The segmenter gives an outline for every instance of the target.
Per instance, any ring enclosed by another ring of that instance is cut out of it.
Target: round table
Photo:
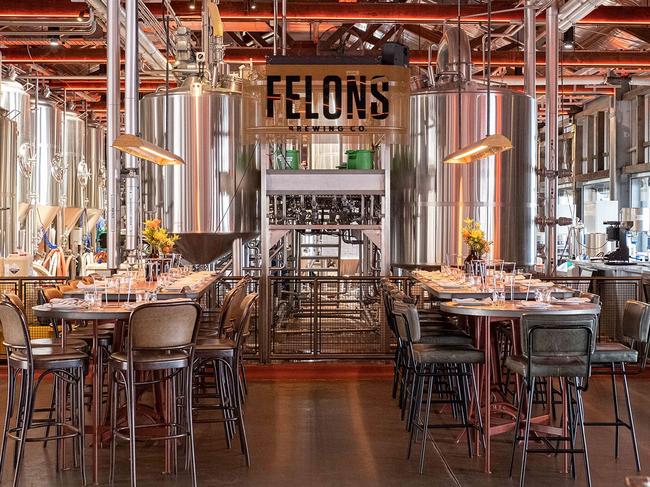
[[[600,311],[600,305],[589,303],[560,303],[554,302],[546,307],[540,308],[522,305],[524,301],[514,300],[498,305],[491,303],[444,302],[440,304],[440,311],[445,313],[464,316],[474,319],[478,337],[477,344],[484,352],[483,392],[485,404],[484,422],[485,440],[485,446],[484,467],[487,474],[491,471],[491,435],[498,434],[503,431],[503,427],[493,429],[491,424],[490,415],[492,409],[492,373],[493,349],[491,341],[492,334],[490,328],[492,322],[507,320],[518,320],[525,314],[563,315],[586,314],[598,315]]]
[[[93,308],[53,307],[49,304],[39,305],[32,308],[34,314],[38,317],[64,321],[85,321],[92,324],[93,338],[92,357],[95,365],[98,361],[98,323],[105,320],[122,321],[128,321],[133,309],[131,306],[126,306],[111,303],[102,305],[101,307]],[[92,387],[93,391],[93,423],[92,432],[94,436],[93,443],[93,483],[98,484],[99,443],[100,431],[100,403],[102,396],[99,385],[99,377],[98,373],[93,373]],[[65,326],[61,326],[61,344],[65,347],[67,331]]]

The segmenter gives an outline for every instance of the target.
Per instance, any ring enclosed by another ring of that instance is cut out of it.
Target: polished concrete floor
[[[246,407],[246,420],[253,465],[247,469],[237,447],[229,451],[225,446],[223,428],[217,425],[201,425],[196,432],[198,476],[200,486],[428,486],[503,486],[518,485],[517,478],[509,480],[507,474],[510,450],[509,434],[494,439],[493,475],[484,475],[482,458],[467,459],[465,442],[456,443],[453,430],[436,431],[428,449],[424,475],[417,473],[417,459],[405,460],[407,437],[395,402],[390,399],[390,381],[376,377],[365,381],[361,373],[361,379],[347,378],[343,380],[284,379],[252,381]],[[622,433],[622,455],[618,461],[613,458],[613,433],[610,429],[592,428],[588,430],[593,482],[595,487],[624,486],[626,476],[636,475],[628,434]],[[58,486],[79,485],[78,471],[68,471],[57,474],[54,470],[54,445],[44,449],[39,443],[28,446],[21,486]],[[189,477],[185,474],[174,477],[162,475],[163,453],[160,445],[143,445],[138,448],[139,486],[189,486]],[[650,379],[636,379],[631,381],[633,403],[635,407],[642,461],[645,475],[650,474]],[[560,458],[536,455],[529,459],[527,486],[561,486],[586,485],[580,469],[577,482],[560,473]],[[587,417],[592,420],[605,419],[611,412],[608,380],[594,379],[586,396]],[[129,485],[128,447],[123,443],[118,452],[118,477],[115,485]],[[108,450],[102,450],[101,455],[103,484],[107,484]],[[3,482],[9,482],[7,471]]]

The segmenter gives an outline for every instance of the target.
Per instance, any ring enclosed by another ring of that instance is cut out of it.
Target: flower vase
[[[470,251],[467,257],[465,258],[464,265],[466,272],[473,274],[473,266],[472,262],[475,261],[481,260],[481,254],[477,251],[474,249],[470,249]]]

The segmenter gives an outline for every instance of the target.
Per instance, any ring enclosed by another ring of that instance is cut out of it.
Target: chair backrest
[[[591,355],[595,347],[595,341],[597,329],[597,316],[584,314],[554,316],[545,314],[523,314],[520,323],[520,328],[522,349],[528,357],[529,362],[533,363],[541,358],[547,365],[556,363],[558,367],[566,364],[566,358],[576,359],[571,364],[581,363],[585,365],[577,371],[574,366],[570,376],[588,378],[590,374]],[[557,358],[557,363],[552,360]]]
[[[14,293],[4,293],[3,297],[4,299],[5,300],[10,302],[15,306],[23,313],[27,312],[26,311],[24,303],[18,295]]]
[[[219,323],[219,335],[230,332],[232,329],[235,317],[246,294],[246,286],[249,282],[244,278],[237,282],[235,286],[224,296]]]
[[[200,305],[193,301],[185,299],[162,301],[144,304],[134,309],[130,316],[128,333],[129,337],[128,343],[130,350],[145,350],[160,349],[165,350],[186,348],[195,344],[201,310]]]
[[[7,300],[0,302],[0,324],[3,334],[3,344],[10,349],[27,349],[31,358],[31,350],[29,338],[29,333],[24,314],[17,305]]]
[[[625,304],[622,322],[621,323],[621,330],[623,337],[636,342],[647,344],[650,340],[650,304],[632,300],[628,300]]]
[[[250,334],[250,325],[255,307],[255,304],[258,298],[258,293],[248,293],[241,302],[240,308],[241,312],[235,327],[237,335],[237,340],[238,348],[245,340]]]
[[[45,287],[40,289],[41,294],[46,303],[49,303],[53,299],[59,299],[64,298],[63,293],[58,289],[54,287]]]
[[[396,321],[396,326],[400,339],[406,342],[417,342],[421,339],[421,334],[418,310],[413,304],[396,301],[393,308]]]

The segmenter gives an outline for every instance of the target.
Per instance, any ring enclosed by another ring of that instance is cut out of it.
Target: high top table
[[[519,320],[524,314],[567,315],[579,314],[596,315],[600,314],[600,305],[588,303],[553,303],[543,308],[534,308],[524,305],[525,301],[508,301],[504,304],[498,305],[490,303],[470,303],[444,302],[440,304],[440,312],[467,317],[472,321],[475,328],[475,336],[476,346],[484,351],[484,359],[482,379],[484,414],[483,420],[485,437],[485,449],[484,468],[486,473],[491,473],[491,436],[514,430],[514,420],[497,425],[492,425],[491,418],[491,412],[512,414],[508,404],[492,403],[492,373],[493,349],[491,341],[491,324],[498,321],[513,320]],[[531,421],[538,423],[546,422],[548,415],[531,418]],[[513,336],[513,341],[516,346],[513,351],[516,355],[519,351],[517,336]],[[545,432],[555,432],[549,427],[545,427]],[[567,467],[567,458],[565,454],[565,470]]]

